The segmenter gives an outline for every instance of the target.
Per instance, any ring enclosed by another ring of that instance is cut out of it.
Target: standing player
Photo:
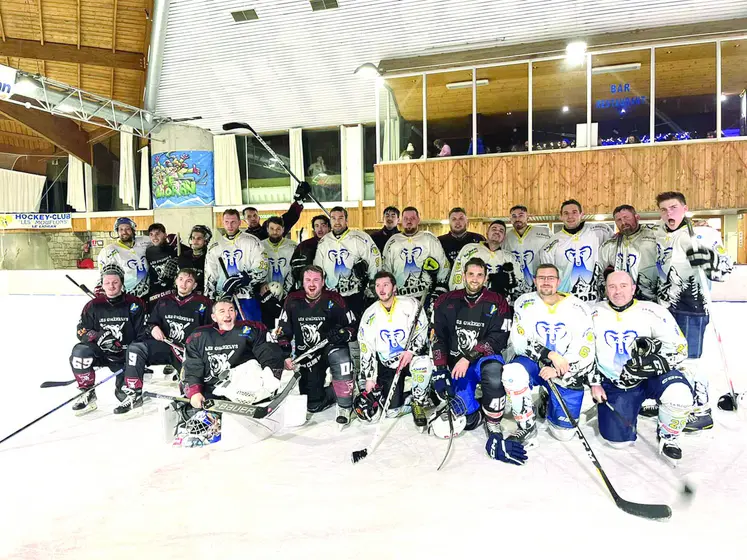
[[[687,342],[671,314],[657,303],[633,300],[636,287],[629,273],[615,270],[606,277],[607,300],[594,305],[592,316],[596,341],[596,361],[599,374],[592,383],[591,390],[594,399],[598,404],[599,434],[613,446],[624,446],[635,442],[638,411],[645,397],[659,401],[657,436],[662,453],[671,459],[681,459],[682,453],[678,443],[679,436],[686,424],[689,412],[694,404],[690,385],[677,367],[687,357]],[[600,403],[605,401],[609,402],[618,414]]]
[[[298,222],[303,208],[303,204],[311,191],[310,185],[305,181],[298,184],[294,194],[293,202],[287,212],[282,215],[282,219],[284,224],[286,233],[289,233],[292,227]],[[243,214],[248,226],[245,233],[256,236],[259,240],[266,240],[269,235],[267,228],[268,222],[260,223],[260,219],[258,211],[255,207],[248,207],[243,210]]]
[[[502,248],[506,234],[506,224],[501,220],[494,220],[487,229],[487,241],[478,243],[471,243],[463,247],[454,263],[454,267],[449,282],[449,290],[457,290],[465,288],[464,264],[474,257],[478,257],[485,262],[487,269],[487,276],[486,285],[488,289],[501,295],[509,301],[513,299],[513,292],[517,285],[514,270],[515,259],[512,254]]]
[[[291,262],[292,256],[298,244],[294,241],[284,238],[284,227],[282,218],[273,215],[264,222],[269,237],[262,242],[268,257],[268,269],[265,283],[261,285],[259,292],[261,304],[262,321],[271,332],[276,326],[276,322],[281,312],[284,299],[293,288],[293,278],[291,272]]]
[[[550,434],[562,441],[570,440],[575,432],[554,394],[548,392],[548,382],[552,379],[573,417],[578,420],[584,393],[583,380],[595,381],[594,364],[595,355],[593,326],[589,306],[573,295],[557,292],[560,281],[558,268],[551,264],[540,264],[536,270],[535,283],[537,291],[523,295],[516,302],[510,340],[511,347],[516,357],[505,368],[505,374],[517,378],[528,375],[533,386],[541,385],[540,416],[547,416]],[[532,433],[523,437],[534,437],[536,430],[533,426]],[[548,393],[551,400],[547,404]]]
[[[383,218],[384,226],[379,230],[371,234],[371,237],[379,250],[383,254],[384,247],[390,238],[394,235],[401,232],[398,227],[400,219],[400,212],[395,206],[387,206],[383,212]]]
[[[518,285],[516,291],[521,294],[530,292],[534,290],[534,275],[539,263],[539,252],[542,247],[550,238],[549,230],[544,226],[528,225],[529,214],[526,206],[517,205],[510,208],[510,218],[513,229],[507,232],[503,246],[504,250],[509,251],[513,254],[515,262],[519,264],[520,271],[517,276]]]
[[[167,236],[165,227],[159,223],[149,225],[148,234],[152,245],[146,249],[145,255],[148,267],[149,281],[149,292],[146,302],[149,313],[153,309],[158,299],[168,294],[173,293],[174,283],[178,269],[178,262],[176,246],[177,239],[175,234]]]
[[[348,343],[354,337],[353,317],[341,296],[337,293],[324,289],[324,273],[318,266],[310,265],[303,273],[303,290],[293,292],[287,297],[279,323],[278,343],[286,356],[286,369],[293,369],[294,364],[291,358],[291,342],[295,341],[295,350],[297,355],[305,352],[327,338],[328,344],[300,366],[301,377],[299,385],[301,393],[308,395],[307,409],[309,413],[321,412],[337,401],[336,420],[341,428],[349,423],[352,409],[353,375]],[[330,369],[334,396],[325,390],[326,373]]]
[[[200,294],[204,293],[204,278],[205,260],[208,247],[212,238],[212,231],[207,226],[201,225],[195,225],[192,228],[189,240],[190,247],[183,247],[178,260],[179,269],[188,268],[195,271],[197,280],[195,291]]]
[[[137,297],[142,298],[146,297],[149,291],[148,272],[148,267],[145,253],[151,242],[147,237],[135,237],[136,223],[129,218],[121,217],[116,220],[114,230],[118,236],[118,240],[102,249],[98,256],[98,264],[99,270],[103,271],[106,266],[113,264],[120,268],[124,275],[124,291]],[[103,273],[95,290],[98,295],[102,294]]]
[[[374,282],[378,300],[363,313],[357,337],[361,350],[361,375],[365,380],[365,392],[359,397],[365,401],[378,392],[385,400],[388,396],[397,368],[401,369],[400,377],[390,404],[390,410],[399,409],[404,403],[404,382],[407,375],[412,376],[412,400],[413,418],[417,427],[424,430],[427,423],[425,411],[428,401],[428,389],[431,377],[432,363],[428,353],[428,320],[417,299],[395,295],[396,279],[390,272],[384,270],[377,273]],[[406,350],[404,346],[410,335],[411,329],[414,333],[410,345]],[[359,406],[356,410],[366,408]]]
[[[688,358],[683,365],[683,370],[694,389],[695,395],[695,406],[684,431],[688,432],[708,429],[713,426],[709,401],[707,368],[699,362],[702,354],[704,333],[709,320],[709,310],[705,303],[704,291],[711,289],[700,284],[699,266],[709,281],[722,281],[733,270],[733,265],[722,243],[720,233],[708,227],[694,227],[697,245],[696,250],[688,232],[686,214],[688,209],[684,195],[679,192],[665,192],[658,195],[656,200],[663,223],[656,231],[658,283],[657,290],[658,303],[666,307],[673,316],[686,337],[688,345]]]
[[[229,297],[236,295],[241,307],[241,312],[246,320],[261,321],[261,313],[255,294],[261,284],[265,282],[268,268],[268,259],[261,242],[255,236],[239,231],[240,217],[238,211],[234,209],[224,210],[222,220],[226,233],[218,238],[209,248],[206,259],[205,278],[206,289],[205,295],[214,300],[217,293],[222,293]],[[226,278],[218,259],[222,259],[228,274]]]
[[[551,238],[540,250],[540,262],[544,264],[553,264],[560,272],[560,292],[571,293],[583,301],[595,303],[599,295],[603,270],[599,264],[599,252],[602,245],[611,235],[608,229],[600,224],[589,224],[583,221],[584,214],[580,203],[572,198],[562,203],[560,211],[560,217],[565,227]]]
[[[450,229],[449,233],[439,236],[438,239],[441,244],[449,262],[449,266],[453,268],[454,262],[460,251],[464,246],[470,243],[477,243],[486,240],[483,236],[477,233],[467,231],[468,224],[468,220],[465,209],[460,207],[454,207],[449,213],[449,219]],[[445,263],[441,263],[444,268]]]
[[[657,279],[655,226],[639,224],[640,217],[633,206],[627,205],[619,205],[612,213],[619,231],[603,244],[600,251],[599,265],[602,270],[621,270],[629,273],[637,286],[636,299],[648,301],[655,301],[655,292]]]
[[[148,318],[144,335],[140,341],[131,343],[127,350],[124,391],[126,395],[120,406],[114,409],[114,414],[122,414],[141,406],[143,402],[142,394],[143,378],[146,366],[153,365],[170,365],[172,369],[181,367],[183,355],[165,342],[166,340],[181,346],[197,327],[211,324],[212,304],[209,299],[196,293],[196,271],[186,268],[179,271],[175,282],[177,291],[158,300]]]
[[[126,347],[139,337],[143,329],[145,314],[144,302],[132,295],[123,293],[123,272],[118,266],[111,264],[102,269],[102,286],[104,294],[88,302],[82,312],[77,329],[77,335],[80,342],[73,347],[70,359],[71,367],[79,389],[84,392],[95,384],[95,367],[104,366],[114,371],[124,369]],[[95,389],[91,389],[78,397],[71,408],[79,416],[97,408]],[[115,392],[120,399],[125,397],[120,388],[123,380],[123,375],[119,374]]]
[[[481,424],[481,406],[491,432],[499,430],[498,426],[505,406],[505,395],[502,352],[506,347],[509,338],[510,310],[505,298],[486,289],[486,265],[480,258],[474,258],[465,263],[466,288],[462,290],[451,291],[439,297],[434,306],[434,329],[433,358],[436,371],[433,375],[433,388],[442,400],[452,397],[459,397],[465,406],[466,421],[465,430],[473,430]],[[482,385],[482,395],[479,404],[475,397],[475,390],[478,383]]]
[[[383,269],[391,273],[396,281],[398,295],[411,297],[419,299],[424,292],[435,293],[439,290],[443,294],[447,289],[449,270],[448,263],[442,247],[437,238],[431,233],[427,231],[419,231],[420,216],[417,209],[413,207],[406,207],[402,213],[403,233],[396,233],[389,238],[382,253]],[[429,273],[423,274],[423,264],[429,258],[433,258],[441,265],[434,279]]]
[[[291,258],[291,264],[294,283],[294,289],[302,289],[302,276],[303,270],[314,262],[319,241],[323,237],[330,231],[330,220],[326,215],[322,214],[312,217],[312,226],[313,234],[310,238],[303,241],[298,244]]]

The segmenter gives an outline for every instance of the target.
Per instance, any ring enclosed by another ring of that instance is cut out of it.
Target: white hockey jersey
[[[152,245],[149,237],[137,236],[134,240],[134,246],[130,248],[118,241],[106,246],[99,254],[97,258],[99,270],[103,270],[104,266],[111,264],[115,264],[121,268],[124,273],[124,291],[137,297],[143,298],[147,296],[149,290],[148,271],[148,265],[145,255],[146,249]],[[97,286],[101,286],[103,278],[100,278]]]
[[[693,247],[686,225],[683,223],[679,229],[670,232],[663,223],[656,230],[657,271],[658,275],[657,292],[658,302],[673,312],[683,311],[703,314],[708,313],[698,271],[692,268],[685,252]],[[709,227],[695,227],[694,231],[699,247],[709,249],[713,254],[712,266],[704,269],[708,280],[715,281],[724,281],[725,277],[733,270],[733,264],[722,243],[720,233]]]
[[[419,298],[426,291],[432,291],[432,276],[427,272],[421,273],[423,264],[428,257],[432,257],[439,263],[440,267],[436,274],[436,283],[446,286],[449,276],[449,262],[438,238],[428,231],[419,231],[411,236],[400,233],[393,235],[387,242],[382,253],[383,269],[393,274],[397,282],[397,295]]]
[[[208,250],[205,263],[205,295],[214,300],[216,293],[221,292],[226,278],[219,263],[218,257],[222,257],[229,276],[235,275],[241,272],[248,272],[251,277],[250,285],[236,292],[236,296],[240,299],[250,299],[254,297],[255,287],[266,281],[268,268],[268,258],[263,246],[257,237],[240,231],[232,240],[224,235],[219,236],[211,245]]]
[[[519,272],[516,276],[518,285],[516,291],[521,294],[534,291],[534,275],[539,264],[539,251],[550,238],[549,230],[544,226],[527,225],[522,236],[513,228],[508,230],[502,246],[504,250],[510,251],[519,267]]]
[[[621,312],[615,311],[607,301],[596,303],[592,310],[592,317],[596,342],[597,375],[594,383],[601,383],[600,374],[622,387],[631,388],[618,383],[624,365],[631,357],[630,351],[636,339],[640,337],[652,337],[662,342],[661,355],[665,358],[671,369],[675,369],[687,356],[687,341],[671,314],[662,306],[652,302],[634,300],[632,305]]]
[[[567,374],[555,380],[564,387],[581,388],[584,378],[591,382],[594,374],[595,345],[591,311],[588,305],[575,296],[568,294],[560,301],[552,306],[546,305],[537,292],[521,295],[514,305],[514,317],[509,340],[509,347],[515,355],[524,355],[535,361],[545,358],[550,351],[556,351],[569,361],[570,368]]]
[[[600,250],[599,264],[602,272],[610,265],[616,270],[627,271],[637,284],[636,298],[648,301],[656,301],[655,293],[658,274],[656,264],[657,258],[655,233],[657,226],[650,224],[641,224],[637,232],[627,235],[615,234],[603,244]],[[604,294],[604,280],[603,275],[600,279],[600,300]]]
[[[599,264],[600,249],[604,242],[611,237],[611,232],[605,225],[585,223],[581,230],[574,234],[570,233],[563,229],[552,237],[540,250],[540,263],[554,264],[560,270],[560,281],[559,292],[571,293],[583,301],[594,303],[599,297],[598,290],[603,271]]]
[[[283,298],[293,289],[293,278],[291,272],[291,257],[299,243],[284,237],[276,244],[271,242],[269,238],[262,241],[266,253],[268,258],[268,267],[266,279],[266,283],[275,282],[280,283],[284,289]]]
[[[327,288],[338,292],[344,297],[356,294],[361,291],[362,282],[354,273],[354,266],[361,262],[365,263],[370,282],[382,266],[380,252],[369,235],[361,230],[348,230],[338,237],[332,232],[327,233],[319,242],[314,260],[314,264],[321,267],[325,273],[325,283]]]
[[[372,305],[363,313],[358,332],[358,340],[360,347],[360,371],[365,380],[376,380],[379,362],[389,368],[397,368],[412,326],[415,321],[415,315],[420,305],[416,299],[409,297],[395,296],[392,307],[389,311],[378,301]],[[422,308],[419,313],[410,349],[416,356],[427,352],[428,336],[428,321],[425,313]]]
[[[460,251],[454,262],[454,266],[449,279],[449,289],[452,290],[464,289],[466,281],[464,277],[464,266],[469,259],[476,257],[480,258],[486,263],[487,269],[487,276],[499,272],[504,264],[508,262],[513,263],[516,272],[518,265],[511,253],[501,248],[494,251],[490,250],[486,242],[466,244]]]

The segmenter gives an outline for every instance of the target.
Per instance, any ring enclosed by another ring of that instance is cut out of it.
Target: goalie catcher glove
[[[692,267],[700,267],[711,268],[713,265],[715,253],[706,247],[698,247],[698,249],[691,248],[686,251],[686,255]]]
[[[223,292],[229,296],[233,296],[238,291],[249,286],[251,282],[251,277],[249,273],[245,272],[240,272],[239,274],[233,275],[228,277],[223,285]]]
[[[373,422],[381,413],[381,403],[382,395],[380,386],[376,385],[372,391],[362,391],[354,400],[354,410],[357,417],[361,420],[367,422]]]
[[[524,447],[520,442],[513,440],[504,440],[502,433],[491,433],[488,438],[485,448],[488,455],[491,459],[498,460],[509,464],[522,465],[527,461],[528,457]]]
[[[303,181],[298,184],[293,197],[294,201],[300,204],[308,200],[310,195],[312,191],[311,187],[308,182]]]
[[[439,367],[432,377],[433,388],[441,400],[446,400],[447,396],[454,398],[455,394],[453,387],[451,384],[451,375],[448,369],[444,367]]]

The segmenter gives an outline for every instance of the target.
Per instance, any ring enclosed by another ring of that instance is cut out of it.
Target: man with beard
[[[477,233],[467,231],[468,224],[468,220],[465,209],[460,207],[455,207],[449,213],[450,232],[438,237],[449,263],[449,267],[453,268],[455,260],[462,248],[469,243],[477,243],[486,240],[483,236]],[[445,268],[445,263],[441,263],[443,268]]]
[[[387,241],[394,235],[400,232],[398,227],[400,218],[400,212],[395,206],[389,206],[383,210],[383,218],[384,226],[379,230],[371,234],[371,237],[379,250],[382,254]]]
[[[530,292],[534,290],[534,274],[539,264],[539,252],[542,247],[550,238],[550,234],[546,226],[528,225],[529,214],[525,205],[515,205],[510,210],[510,218],[513,228],[507,232],[503,246],[504,250],[511,252],[519,266],[519,270],[516,275],[518,283],[516,291],[521,294]]]
[[[109,265],[115,265],[124,272],[124,291],[137,297],[142,298],[146,297],[149,291],[148,266],[145,253],[151,242],[149,238],[135,236],[136,226],[135,222],[129,218],[121,217],[116,220],[114,230],[118,236],[118,240],[102,249],[98,256],[98,268],[102,271]],[[94,291],[98,296],[104,293],[102,288],[103,274]]]
[[[192,227],[189,240],[190,247],[183,246],[181,253],[178,258],[179,269],[187,268],[195,271],[196,275],[196,283],[195,292],[202,294],[204,291],[204,278],[205,260],[208,247],[212,238],[212,231],[207,226],[201,225],[196,225]]]
[[[311,191],[310,185],[305,181],[298,184],[294,194],[293,201],[288,211],[281,216],[287,234],[291,229],[299,220],[303,207],[304,202]],[[248,225],[246,233],[253,235],[260,240],[268,239],[267,222],[261,223],[258,210],[254,207],[248,207],[243,210],[243,216]]]
[[[178,269],[178,263],[176,243],[177,239],[175,233],[167,236],[165,226],[159,222],[149,225],[148,234],[152,245],[146,249],[145,255],[148,267],[149,281],[149,291],[146,301],[148,312],[151,312],[160,297],[173,293],[174,283]]]
[[[294,283],[294,289],[302,289],[302,274],[304,269],[313,263],[316,253],[319,241],[323,237],[330,231],[330,220],[326,215],[322,214],[313,217],[311,222],[312,226],[313,234],[310,238],[305,240],[298,244],[291,258],[291,264]]]
[[[259,289],[262,317],[263,322],[271,332],[276,326],[276,322],[281,312],[284,299],[293,288],[293,280],[291,272],[291,262],[292,256],[298,244],[294,241],[283,237],[284,227],[282,218],[273,215],[265,221],[265,227],[269,236],[262,243],[268,256],[268,267],[266,281]]]

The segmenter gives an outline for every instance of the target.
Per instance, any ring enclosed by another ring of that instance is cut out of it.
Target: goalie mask
[[[382,408],[381,398],[382,396],[380,387],[376,385],[373,391],[369,392],[364,390],[354,399],[354,410],[359,419],[366,422],[373,422],[380,416]]]
[[[218,442],[221,438],[220,415],[216,413],[200,410],[189,418],[177,428],[177,433],[173,445],[176,447],[200,447]]]

